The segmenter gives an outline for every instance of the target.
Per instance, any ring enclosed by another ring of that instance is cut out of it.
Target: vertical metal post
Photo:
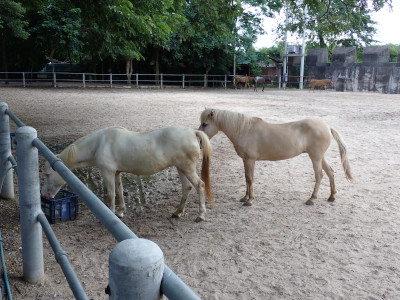
[[[161,81],[160,86],[162,90],[163,88],[163,73],[161,73],[160,76]]]
[[[8,159],[11,155],[11,143],[10,139],[9,118],[8,114],[5,113],[8,108],[8,104],[0,101],[0,197],[6,199],[14,199],[14,194],[13,171],[11,167],[11,164]]]
[[[303,89],[304,83],[304,71],[305,53],[305,28],[303,28],[302,41],[302,46],[301,61],[300,72],[300,76],[299,89]],[[306,8],[304,8],[303,12],[306,17]]]
[[[182,88],[185,89],[185,74],[182,74]]]
[[[34,283],[41,279],[44,274],[42,231],[41,226],[37,219],[38,216],[41,212],[40,186],[39,175],[38,150],[32,143],[37,136],[37,132],[34,128],[27,126],[22,126],[16,131],[18,166],[18,180],[20,211],[21,234],[22,246],[23,272],[24,279],[29,282]]]
[[[53,72],[53,87],[56,87],[56,74],[57,73]]]
[[[288,73],[287,75],[287,61],[288,57],[287,46],[287,34],[288,16],[288,8],[286,5],[285,10],[285,32],[284,43],[283,68],[283,86],[284,90],[286,87]]]
[[[224,78],[224,86],[226,90],[227,87],[227,75],[225,75]]]
[[[207,85],[207,78],[205,73],[204,75],[204,87],[208,86]]]
[[[23,88],[24,87],[25,89],[26,85],[25,76],[25,72],[22,72]]]
[[[138,73],[136,73],[136,88],[140,87],[139,86],[139,78],[138,80],[139,76],[138,78]]]
[[[83,87],[85,88],[86,87],[85,78],[85,73],[82,74]]]
[[[109,300],[126,299],[136,299],[157,300],[161,299],[161,282],[164,271],[164,257],[162,252],[158,245],[146,239],[137,238],[135,239],[126,239],[116,245],[110,254],[109,259]]]
[[[110,88],[112,88],[113,87],[112,74],[111,72],[110,74]]]

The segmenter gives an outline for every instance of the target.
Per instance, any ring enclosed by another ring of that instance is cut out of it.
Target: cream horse
[[[206,194],[211,205],[214,206],[214,202],[210,188],[209,169],[211,150],[211,144],[206,134],[200,131],[181,126],[174,126],[143,133],[133,132],[121,127],[112,127],[101,129],[79,139],[62,151],[58,156],[70,170],[84,167],[95,166],[101,170],[107,192],[109,208],[115,213],[115,190],[119,199],[116,215],[122,217],[126,210],[120,174],[122,172],[132,173],[138,175],[149,175],[154,174],[168,167],[173,166],[177,168],[182,184],[182,198],[177,210],[173,213],[173,217],[181,217],[185,210],[188,195],[193,185],[199,194],[199,215],[196,220],[198,222],[204,220],[206,212],[205,201]],[[53,199],[61,187],[65,182],[59,174],[51,168],[48,161],[45,167],[45,177],[44,184],[41,190],[42,195]],[[202,169],[201,173],[203,181],[196,174],[196,164],[202,148],[203,152]]]
[[[354,181],[351,173],[345,144],[338,132],[322,121],[315,119],[307,119],[299,121],[282,124],[274,124],[268,123],[259,118],[246,116],[243,114],[225,110],[209,109],[205,109],[202,113],[200,119],[201,124],[199,129],[204,131],[211,138],[220,131],[224,132],[233,144],[237,153],[243,160],[245,172],[246,186],[246,194],[241,200],[247,206],[251,206],[254,199],[253,187],[255,160],[268,160],[273,161],[289,159],[303,153],[307,153],[312,161],[316,180],[313,192],[310,199],[305,204],[312,205],[317,196],[323,174],[322,169],[325,171],[329,178],[330,182],[331,193],[328,201],[333,202],[336,192],[333,171],[326,161],[324,155],[330,144],[333,137],[338,144],[342,163],[346,176],[349,181]]]

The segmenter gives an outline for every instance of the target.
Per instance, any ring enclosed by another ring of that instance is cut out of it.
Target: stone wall
[[[328,62],[328,53],[327,49],[310,49],[307,54],[305,62],[306,74],[305,87],[306,89],[311,78],[322,79],[326,78],[332,80],[334,84],[334,89],[338,91],[365,91],[396,94],[400,94],[400,50],[397,63],[389,63],[389,46],[375,46],[373,47],[366,47],[363,52],[363,58],[361,63],[356,63],[356,47],[336,48],[334,49],[331,63]],[[289,71],[289,76],[294,75],[298,66],[298,60],[288,61]]]

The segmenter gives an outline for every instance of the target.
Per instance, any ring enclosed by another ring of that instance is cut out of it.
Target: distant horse
[[[316,79],[312,79],[310,82],[310,90],[314,90],[315,87],[319,87],[320,89],[324,89],[324,91],[327,85],[333,87],[333,82],[331,80],[325,79],[318,80]]]
[[[235,89],[237,88],[237,84],[242,83],[243,83],[245,87],[249,88],[249,76],[236,76],[238,77],[234,77],[234,85]]]
[[[180,217],[185,211],[187,197],[193,185],[199,194],[199,215],[196,220],[198,222],[204,220],[206,211],[205,200],[205,194],[213,207],[214,203],[210,188],[209,169],[211,150],[211,144],[206,134],[200,131],[181,126],[174,126],[143,133],[130,131],[121,127],[110,127],[99,130],[80,138],[63,150],[58,156],[70,170],[84,167],[95,166],[101,170],[107,191],[108,201],[108,206],[115,214],[115,190],[119,199],[116,215],[122,217],[126,210],[120,173],[125,172],[140,175],[149,175],[154,174],[168,167],[173,166],[177,168],[182,184],[182,196],[180,204],[172,217]],[[42,195],[49,198],[53,198],[65,182],[62,178],[47,162],[45,168],[45,178],[43,187],[41,191]],[[203,151],[202,169],[201,173],[203,181],[196,174],[196,164],[202,147]]]
[[[254,91],[257,91],[257,86],[258,84],[262,84],[262,91],[264,91],[266,81],[265,77],[261,76],[256,76],[253,80],[254,87]]]
[[[310,199],[305,204],[312,205],[317,196],[323,174],[322,168],[329,177],[331,193],[328,201],[332,202],[336,193],[333,171],[325,159],[324,155],[330,144],[333,137],[338,144],[343,168],[346,176],[349,181],[354,181],[350,171],[350,167],[344,142],[338,132],[322,121],[315,119],[307,119],[299,121],[281,124],[274,124],[268,123],[259,118],[246,116],[243,114],[225,110],[209,109],[205,109],[201,114],[200,120],[201,124],[199,128],[205,132],[211,138],[220,131],[224,132],[233,144],[237,153],[243,160],[245,172],[246,186],[246,194],[241,200],[247,206],[251,206],[254,199],[253,186],[255,161],[260,160],[265,160],[274,161],[292,158],[303,153],[308,153],[313,165],[316,180],[313,192]]]
[[[264,91],[265,85],[268,81],[272,83],[273,85],[273,79],[270,78],[270,76],[263,75],[265,76],[260,76],[254,77],[252,81],[253,81],[254,87],[254,91],[257,91],[257,86],[258,84],[262,84],[263,89],[261,90]]]

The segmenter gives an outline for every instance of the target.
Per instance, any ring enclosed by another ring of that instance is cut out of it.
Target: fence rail
[[[10,117],[19,127],[16,132],[17,146],[16,152],[18,157],[17,168],[21,221],[21,232],[23,267],[23,273],[25,280],[35,283],[44,275],[42,228],[45,233],[55,253],[56,259],[60,265],[74,294],[77,299],[88,299],[65,253],[62,249],[47,219],[41,210],[40,197],[40,185],[38,173],[38,152],[42,154],[49,163],[61,176],[92,212],[110,232],[119,243],[117,246],[126,241],[140,240],[108,207],[69,170],[60,159],[55,156],[37,137],[37,133],[34,128],[27,126],[10,111],[7,104],[0,102],[0,175],[2,175],[3,181],[0,187],[0,195],[4,198],[14,198],[14,190],[11,170],[15,165],[15,160],[11,153],[11,147],[9,127]],[[200,299],[166,264],[161,271],[162,279],[157,288],[169,299],[185,300]],[[134,285],[130,282],[126,285],[126,275],[110,269],[115,276],[120,276],[114,282],[127,286]],[[114,287],[114,294],[110,294],[110,299],[117,299],[118,289]],[[141,286],[136,288],[142,293],[143,287]],[[154,293],[155,286],[150,289]],[[134,295],[127,298],[135,298]]]
[[[106,74],[88,73],[45,72],[0,72],[0,86],[27,87],[120,87],[126,88],[131,87],[141,88],[148,87],[156,87],[160,88],[173,87],[215,87],[226,88],[228,84],[232,83],[233,76],[227,75],[186,74],[143,74],[135,73],[131,75],[129,80],[126,74],[116,74],[110,73]]]
[[[129,81],[126,74],[120,74],[106,73],[102,74],[92,73],[43,72],[0,72],[0,87],[70,87],[97,88],[101,87],[112,88],[158,88],[179,87],[183,88],[194,87],[199,87],[226,88],[234,85],[233,77],[240,77],[244,75],[218,75],[196,74],[143,74],[135,73],[130,76]],[[300,83],[302,78],[304,84],[308,87],[309,82],[315,76],[292,76],[262,75],[277,84],[279,88],[289,86],[293,87],[298,86],[302,89],[303,87]]]

